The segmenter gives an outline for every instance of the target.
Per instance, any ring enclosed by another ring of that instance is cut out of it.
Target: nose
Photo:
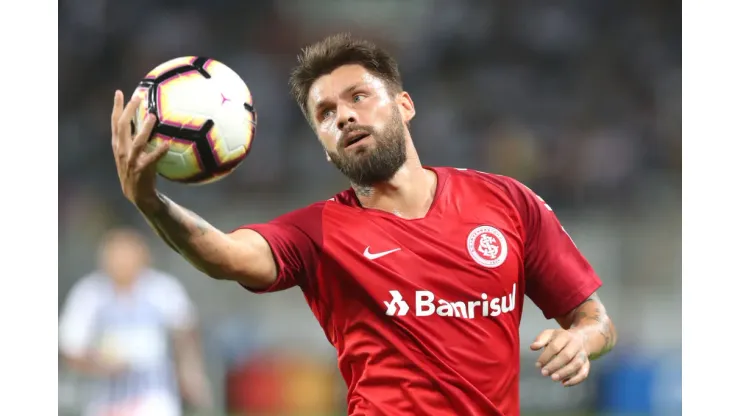
[[[337,116],[336,120],[337,126],[339,130],[343,130],[347,125],[357,123],[357,116],[353,109],[346,106],[340,106],[337,110]]]

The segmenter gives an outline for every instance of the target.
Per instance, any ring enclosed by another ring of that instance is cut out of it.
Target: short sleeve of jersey
[[[148,289],[152,298],[156,303],[164,315],[167,326],[173,330],[179,330],[191,328],[196,324],[196,310],[185,288],[182,284],[176,277],[156,271],[152,271],[152,282]]]
[[[62,353],[73,356],[83,356],[91,346],[94,334],[96,314],[101,295],[95,280],[89,277],[85,277],[74,284],[69,293],[62,309],[59,319],[59,348]]]
[[[510,182],[509,188],[522,220],[525,234],[525,254],[526,294],[542,311],[547,319],[564,315],[574,309],[589,297],[601,286],[602,282],[565,230],[550,207],[530,189],[517,181],[507,178]]]
[[[271,249],[278,273],[276,281],[267,288],[258,290],[244,286],[245,288],[255,293],[266,293],[284,290],[297,286],[306,286],[315,274],[319,264],[322,233],[322,215],[323,203],[317,203],[281,216],[265,224],[259,224],[245,225],[239,228],[250,229],[260,234],[267,242]]]

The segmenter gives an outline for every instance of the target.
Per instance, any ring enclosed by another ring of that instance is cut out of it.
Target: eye
[[[320,113],[321,120],[324,120],[332,116],[334,112],[334,110],[328,109],[324,110]]]
[[[353,102],[355,102],[356,103],[362,101],[365,97],[366,99],[366,95],[362,94],[355,94],[353,97]]]

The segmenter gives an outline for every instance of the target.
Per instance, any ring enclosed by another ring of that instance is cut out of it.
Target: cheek
[[[331,150],[336,149],[338,141],[341,137],[341,130],[337,127],[336,123],[327,123],[328,125],[324,126],[320,126],[320,128],[317,132],[320,141],[325,148]]]
[[[329,151],[334,151],[337,147],[337,137],[329,131],[318,131],[318,137],[320,142],[325,149]]]
[[[393,121],[393,115],[392,108],[387,106],[385,107],[377,107],[372,114],[373,120],[375,120],[375,126],[378,131],[382,132],[387,131]]]
[[[395,104],[386,94],[380,94],[374,98],[374,102],[369,102],[366,107],[368,119],[369,120],[373,121],[377,128],[381,130],[387,128],[393,117],[394,106]]]
[[[381,93],[383,94],[379,94],[376,96],[378,99],[378,106],[389,106],[392,102],[393,101],[391,98],[390,94],[386,93]]]

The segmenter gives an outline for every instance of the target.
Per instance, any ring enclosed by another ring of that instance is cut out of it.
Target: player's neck
[[[134,288],[138,279],[135,277],[122,275],[115,271],[108,270],[107,272],[114,291],[118,295],[126,295],[133,291],[133,287]]]
[[[415,151],[394,176],[391,180],[365,188],[354,187],[359,201],[363,207],[381,210],[397,215],[402,218],[413,219],[425,217],[432,203],[436,192],[437,176],[433,171],[424,169]]]

